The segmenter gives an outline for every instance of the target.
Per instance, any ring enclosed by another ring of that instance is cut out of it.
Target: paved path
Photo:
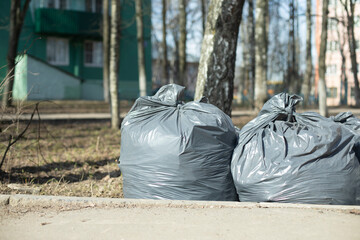
[[[110,120],[112,114],[108,113],[53,113],[55,114],[47,113],[41,113],[40,115],[40,119],[42,120],[49,121],[53,121],[58,120],[56,121],[77,120]],[[17,119],[24,121],[25,120],[30,120],[31,116],[31,114],[23,114],[19,115],[11,114],[4,114],[1,118],[0,120],[4,120],[9,121]],[[35,120],[39,120],[39,119],[38,115],[34,115],[33,119]],[[125,117],[127,113],[121,113],[120,117]]]
[[[267,203],[211,202],[189,201],[165,201],[143,200],[84,198],[54,197],[24,195],[0,196],[0,239],[134,239],[154,239],[158,240],[167,239],[266,239],[270,240],[293,239],[349,239],[360,240],[360,206],[331,206]]]
[[[50,121],[54,121],[58,120],[62,121],[73,120],[110,120],[111,116],[110,113],[53,113],[55,114],[47,113],[40,113],[40,120]],[[0,116],[0,120],[12,121],[16,119],[25,120],[29,120],[32,114],[23,114],[19,115],[11,114],[5,114]],[[329,115],[335,115],[341,112],[351,111],[355,116],[360,117],[360,109],[350,108],[337,108],[333,109],[329,109]],[[249,116],[255,116],[257,115],[256,111],[250,110],[235,110],[231,113],[233,117]],[[318,112],[318,109],[310,109],[305,111]],[[123,119],[128,113],[124,112],[120,115]],[[37,115],[34,115],[34,121],[39,119]],[[299,112],[303,112],[303,110],[299,110]]]

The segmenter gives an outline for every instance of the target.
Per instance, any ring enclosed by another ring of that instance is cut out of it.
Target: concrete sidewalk
[[[216,202],[194,201],[144,200],[64,197],[21,195],[0,195],[0,233],[1,239],[161,239],[302,239],[324,239],[328,240],[337,239],[360,239],[360,206],[337,206],[265,203]]]

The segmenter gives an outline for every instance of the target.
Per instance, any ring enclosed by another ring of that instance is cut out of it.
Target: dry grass
[[[78,196],[113,197],[122,197],[122,178],[117,163],[120,153],[120,131],[110,129],[110,122],[78,121],[73,123],[65,122],[48,123],[50,122],[33,122],[23,138],[11,147],[0,173],[0,194],[19,193],[50,195]],[[63,112],[70,113],[75,112],[80,113],[109,112],[108,103],[93,101],[54,101],[40,103],[39,108],[40,113],[59,113]],[[0,128],[3,132],[0,136],[0,154],[4,152],[8,142],[8,133],[15,135],[22,131],[27,124],[14,122],[12,124],[6,123],[1,123]],[[31,113],[34,108],[35,102],[19,102],[17,107],[8,109],[8,113]],[[234,124],[240,128],[255,116],[233,117]],[[124,101],[120,105],[123,111],[130,109],[132,103]],[[6,129],[7,125],[11,128]]]
[[[0,193],[23,192],[31,192],[48,195],[85,196],[118,197],[122,197],[122,182],[120,176],[120,171],[117,165],[117,160],[120,154],[120,130],[115,131],[110,129],[110,123],[84,123],[79,122],[71,124],[67,123],[61,124],[40,123],[40,127],[36,124],[31,125],[25,138],[16,143],[10,150],[3,167],[4,172],[1,177]],[[0,147],[2,153],[6,146],[6,140],[1,138]],[[12,183],[20,184],[24,187],[21,189]],[[22,123],[19,128],[24,127]]]
[[[71,123],[67,122],[47,123],[41,122],[40,126],[37,122],[32,123],[23,138],[14,144],[10,150],[0,173],[0,194],[19,193],[50,195],[77,196],[122,197],[122,179],[117,163],[120,153],[120,130],[111,130],[109,122],[78,121]],[[41,102],[39,109],[41,113],[70,113],[74,112],[81,113],[108,112],[109,108],[107,103],[92,101],[53,101],[51,102]],[[15,135],[19,134],[27,123],[19,123],[15,121],[11,124],[2,122],[0,117],[0,155],[4,152],[8,142],[8,136],[10,132]],[[7,113],[31,113],[35,107],[35,102],[19,102],[16,108],[7,109]],[[256,116],[242,114],[232,118],[234,124],[241,128]],[[120,103],[122,111],[128,111],[133,103],[124,101]],[[339,109],[344,111],[349,109]]]

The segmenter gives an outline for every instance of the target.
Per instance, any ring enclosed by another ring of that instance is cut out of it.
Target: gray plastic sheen
[[[282,93],[275,96],[266,102],[258,116],[247,124],[239,133],[239,141],[232,158],[231,168],[234,181],[240,201],[308,203],[317,204],[356,204],[356,197],[359,193],[360,171],[359,162],[355,155],[355,146],[359,141],[359,136],[342,124],[337,123],[316,113],[309,112],[300,114],[295,112],[295,105],[302,100],[299,96]]]
[[[221,201],[238,200],[231,174],[230,165],[232,153],[237,141],[235,129],[230,118],[215,106],[202,102],[190,102],[185,104],[179,101],[185,88],[174,84],[163,86],[153,97],[140,97],[122,122],[121,133],[121,149],[119,166],[123,175],[123,185],[124,197],[129,198],[196,200],[217,200]]]
[[[344,112],[342,113],[337,114],[339,115],[333,116],[331,118],[332,120],[340,124],[342,124],[349,129],[354,132],[354,134],[360,135],[360,119],[356,117],[350,112]],[[359,161],[360,159],[360,141],[358,141],[355,145],[355,153]],[[360,205],[360,191],[358,191],[357,194],[356,204],[359,205]],[[359,187],[357,188],[360,189],[360,180],[358,183]]]

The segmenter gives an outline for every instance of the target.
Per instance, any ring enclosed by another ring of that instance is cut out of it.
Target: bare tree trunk
[[[243,100],[244,92],[245,89],[249,89],[249,73],[250,69],[249,54],[249,46],[251,45],[248,40],[249,38],[247,32],[247,22],[242,21],[240,28],[240,41],[242,52],[242,59],[240,67],[239,66],[240,72],[240,76],[238,76],[239,83],[238,88],[238,95],[237,93],[238,99],[238,103],[242,104]]]
[[[312,25],[311,16],[311,0],[307,0],[306,19],[307,28],[306,39],[306,70],[304,82],[302,86],[302,92],[304,96],[303,106],[306,108],[309,102],[309,98],[311,86],[312,70],[312,64],[311,43],[311,29]]]
[[[296,24],[295,31],[295,51],[294,70],[294,93],[296,94],[300,94],[301,90],[302,80],[300,77],[299,71],[300,61],[301,49],[301,45],[299,29],[299,10],[298,1],[296,1],[295,8],[295,20]]]
[[[237,40],[243,7],[245,0],[211,0],[207,17],[206,28],[201,50],[201,54],[195,96],[195,100],[199,100],[203,96],[208,98],[210,102],[222,110],[231,117],[233,95],[234,75],[235,62],[236,56]]]
[[[166,18],[167,6],[166,1],[168,0],[162,0],[162,40],[163,58],[162,64],[163,66],[163,75],[164,79],[162,82],[162,84],[167,84],[169,81],[169,66],[167,54],[167,44],[166,35],[167,37]]]
[[[296,54],[295,33],[295,9],[294,0],[290,0],[289,5],[290,12],[289,27],[288,54],[287,65],[287,79],[286,88],[285,86],[286,91],[290,93],[294,93],[295,88],[294,87],[296,79],[295,78],[295,74],[296,62],[295,58]]]
[[[174,40],[175,47],[173,51],[172,69],[172,77],[170,82],[173,83],[179,83],[179,40],[177,30],[176,33],[173,29],[172,33]]]
[[[109,52],[110,38],[110,34],[109,27],[110,29],[109,23],[110,19],[109,14],[109,0],[103,0],[103,86],[104,100],[107,104],[109,101]]]
[[[240,42],[242,50],[242,60],[240,68],[240,72],[238,90],[239,103],[241,104],[242,102],[242,98],[244,94],[244,90],[249,88],[249,80],[250,64],[249,57],[250,59],[249,52],[249,46],[252,45],[248,40],[249,38],[247,35],[247,28],[248,24],[245,24],[243,21],[240,27],[240,32],[241,40]],[[247,36],[247,38],[244,37]]]
[[[13,88],[16,60],[18,44],[19,39],[24,21],[26,14],[28,8],[31,0],[26,0],[22,8],[21,7],[21,0],[11,0],[10,17],[9,42],[7,58],[7,78],[5,82],[2,99],[2,105],[4,108],[10,106],[12,103],[12,92]]]
[[[340,104],[343,105],[347,105],[347,99],[348,93],[347,89],[348,85],[347,82],[346,63],[346,57],[345,53],[344,48],[346,41],[346,33],[344,32],[341,33],[339,29],[339,24],[342,24],[342,27],[345,28],[345,24],[343,20],[341,22],[339,19],[337,13],[337,11],[335,11],[335,19],[338,19],[337,23],[337,27],[336,31],[338,40],[339,51],[341,56],[341,72],[340,81],[341,79],[340,88]]]
[[[179,85],[181,85],[186,86],[187,84],[186,79],[187,81],[186,74],[186,38],[187,34],[186,25],[186,0],[179,0],[179,20],[180,30],[179,51]]]
[[[202,24],[203,34],[205,34],[206,24],[206,0],[199,0],[201,1],[201,5],[202,19]]]
[[[255,31],[255,47],[256,51],[255,55],[256,59],[255,85],[255,109],[260,110],[267,98],[267,52],[268,38],[267,34],[268,14],[268,0],[256,0],[256,10],[257,16],[256,14]]]
[[[339,30],[339,27],[337,27],[337,33],[341,58],[341,76],[340,95],[340,101],[341,105],[347,105],[348,91],[347,77],[346,68],[346,57],[344,49],[344,46],[346,41],[343,37],[347,34],[341,34]]]
[[[147,95],[146,90],[146,79],[145,66],[144,51],[143,22],[142,5],[141,0],[135,0],[136,12],[137,35],[138,55],[138,60],[139,80],[139,84],[140,96],[145,96]]]
[[[327,37],[328,15],[328,6],[329,0],[323,0],[322,13],[322,22],[321,41],[320,45],[319,66],[319,84],[318,88],[319,94],[319,110],[320,114],[324,116],[328,116],[328,110],[326,101],[327,97],[326,84],[325,78],[326,66],[326,57],[327,41]]]
[[[120,127],[119,105],[118,88],[118,79],[119,57],[119,44],[120,34],[119,30],[120,22],[120,0],[111,0],[111,24],[110,47],[110,86],[111,108],[111,124],[112,128],[117,129]]]
[[[343,4],[347,17],[347,23],[348,41],[350,53],[350,58],[352,67],[352,71],[354,80],[355,88],[354,87],[355,103],[356,107],[360,107],[360,93],[358,77],[357,75],[358,71],[357,67],[356,48],[356,44],[354,30],[354,20],[355,0],[342,0],[341,3]]]
[[[250,101],[253,108],[255,107],[254,102],[255,81],[255,65],[256,67],[255,58],[255,33],[254,12],[254,1],[252,0],[248,0],[248,32],[249,40],[248,38],[249,48],[249,59],[250,73],[249,75],[250,87],[249,91],[250,95]]]

